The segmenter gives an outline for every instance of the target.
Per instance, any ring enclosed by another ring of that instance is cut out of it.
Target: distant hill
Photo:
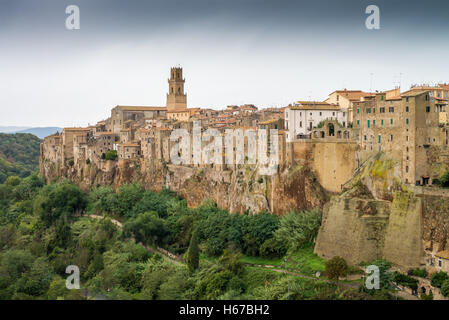
[[[62,128],[56,127],[37,127],[33,128],[29,128],[21,130],[14,132],[15,133],[29,133],[34,135],[41,139],[45,138],[45,137],[53,134],[59,131],[60,133],[62,130]]]
[[[32,134],[16,133],[18,134],[10,134],[0,133],[0,183],[4,182],[8,176],[16,175],[21,177],[25,177],[29,175],[33,172],[39,170],[39,157],[41,140]]]
[[[0,126],[0,133],[14,133],[23,130],[30,129],[30,127],[20,126]]]

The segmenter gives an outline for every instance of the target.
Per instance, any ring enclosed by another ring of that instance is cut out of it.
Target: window
[[[357,120],[357,126],[359,126],[359,120]]]
[[[378,135],[378,142],[380,145],[381,141],[381,135]]]
[[[390,119],[390,125],[393,125],[393,119]]]
[[[322,116],[322,112],[320,112],[319,115]]]
[[[406,112],[409,112],[409,106],[406,106]]]
[[[384,100],[384,96],[382,94],[381,99],[382,102]]]
[[[429,94],[426,94],[425,99],[427,101],[431,100],[430,99],[430,98]]]
[[[371,108],[366,108],[366,113],[371,113]]]
[[[389,111],[390,113],[394,113],[394,107],[389,107]]]
[[[409,167],[407,166],[405,168],[407,174],[409,171]]]
[[[409,141],[409,137],[407,135],[406,137],[406,141]]]
[[[440,258],[438,261],[438,266],[441,267],[442,267],[442,261]]]
[[[346,124],[343,120],[343,127],[346,127]]]
[[[358,107],[357,109],[357,113],[360,113],[360,109]]]
[[[393,141],[393,135],[390,135],[390,141]]]
[[[385,107],[381,107],[380,109],[380,113],[385,113]]]
[[[375,126],[375,120],[373,120],[373,126]]]
[[[302,128],[302,121],[300,121],[300,128]]]
[[[332,116],[335,116],[335,112],[334,113],[333,111]]]
[[[429,113],[430,111],[430,106],[426,106],[426,113]]]
[[[384,124],[384,120],[382,118],[381,122],[381,126],[385,125]]]
[[[367,120],[367,127],[370,128],[370,120]]]
[[[374,106],[372,110],[373,110],[373,113],[375,113],[376,108]]]
[[[365,134],[364,136],[364,140],[366,141],[367,140],[367,136]]]
[[[409,119],[407,117],[406,119],[406,123],[408,126],[409,122]]]
[[[409,97],[406,97],[406,102],[409,102]]]

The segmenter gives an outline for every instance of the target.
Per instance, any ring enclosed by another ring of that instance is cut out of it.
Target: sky
[[[170,66],[183,66],[188,107],[223,109],[228,105],[251,103],[259,107],[282,107],[299,100],[324,100],[332,91],[345,88],[353,90],[388,90],[400,84],[404,92],[411,84],[449,82],[449,1],[377,0],[317,0],[311,1],[279,0],[117,0],[0,0],[0,126],[85,126],[109,117],[111,109],[117,105],[165,106]],[[364,12],[369,4],[380,8],[380,30],[368,30],[364,22],[369,15]],[[66,8],[70,5],[78,5],[80,12],[80,30],[66,29]]]

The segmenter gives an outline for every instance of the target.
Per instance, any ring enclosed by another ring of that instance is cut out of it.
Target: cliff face
[[[122,185],[129,183],[140,183],[148,189],[159,191],[164,187],[180,193],[187,201],[189,206],[197,206],[206,199],[212,199],[221,207],[233,212],[242,213],[246,211],[255,212],[265,211],[279,214],[291,210],[303,210],[322,206],[327,200],[327,195],[316,179],[309,167],[299,165],[285,169],[283,172],[270,176],[259,176],[257,167],[246,166],[232,170],[220,170],[216,168],[202,168],[150,163],[142,159],[134,161],[102,161],[98,164],[78,164],[66,167],[59,166],[53,162],[41,160],[41,172],[47,181],[52,181],[61,177],[65,177],[75,182],[84,190],[88,190],[99,185],[111,185],[117,190]]]
[[[449,192],[443,190],[419,187],[403,186],[397,178],[396,164],[384,155],[380,155],[370,161],[366,165],[354,179],[346,191],[339,195],[334,197],[324,207],[322,225],[320,229],[315,248],[315,252],[321,256],[328,258],[335,256],[342,256],[349,262],[353,264],[383,258],[405,269],[424,265],[426,251],[436,252],[447,249],[449,241],[447,230],[449,226]]]

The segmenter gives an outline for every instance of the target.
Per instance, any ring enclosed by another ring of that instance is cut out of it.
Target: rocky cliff
[[[76,164],[72,166],[61,166],[41,158],[41,172],[47,181],[57,180],[64,177],[76,182],[84,191],[100,185],[111,185],[117,190],[122,185],[129,183],[142,183],[146,188],[157,191],[165,187],[181,194],[187,201],[189,206],[196,206],[206,199],[212,199],[221,207],[233,212],[242,213],[246,211],[255,212],[265,211],[279,214],[291,210],[303,210],[322,206],[327,200],[327,194],[317,181],[314,174],[307,165],[297,165],[291,166],[272,176],[259,176],[257,166],[245,166],[231,170],[220,170],[216,168],[178,166],[148,162],[143,159],[132,161],[101,161],[97,164]]]
[[[424,265],[426,250],[435,252],[446,249],[448,244],[448,237],[447,230],[449,222],[449,196],[448,192],[438,189],[419,187],[403,186],[397,176],[397,164],[383,154],[379,154],[367,162],[363,168],[352,180],[345,192],[332,198],[324,207],[322,225],[320,229],[315,248],[315,252],[322,257],[331,258],[335,256],[342,256],[352,264],[383,258],[405,269]]]

